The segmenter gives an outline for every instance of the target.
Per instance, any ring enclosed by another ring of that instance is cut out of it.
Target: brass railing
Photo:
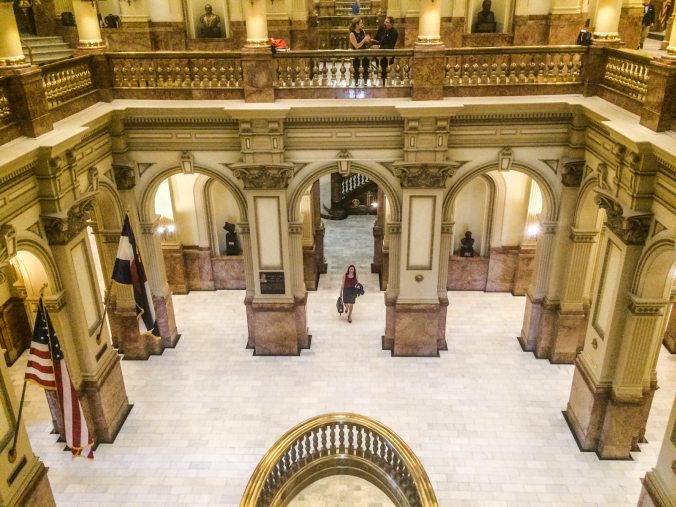
[[[94,91],[90,66],[90,57],[84,56],[45,65],[42,68],[42,77],[48,109],[54,109],[64,103]]]
[[[277,88],[339,88],[360,86],[365,88],[382,87],[411,87],[411,70],[413,50],[379,50],[357,51],[342,50],[322,51],[300,51],[278,52],[274,57],[275,80],[273,86]],[[359,81],[355,78],[355,66],[358,66]]]
[[[502,47],[446,49],[445,54],[446,60],[444,86],[458,86],[537,84],[573,84],[582,82],[583,57],[586,49],[579,46],[566,46],[548,47],[535,46],[531,47]]]
[[[640,102],[645,100],[648,87],[648,80],[651,57],[638,54],[628,51],[612,49],[607,49],[607,55],[608,55],[601,83],[604,86],[614,91],[625,95]]]
[[[6,78],[0,78],[0,126],[4,126],[9,125],[15,122],[16,118],[10,106],[9,100],[8,95],[9,97],[8,87],[9,79],[5,77]]]
[[[277,441],[261,460],[251,477],[239,507],[283,507],[308,485],[323,477],[340,474],[347,474],[362,477],[380,488],[399,507],[429,507],[438,505],[429,479],[419,460],[404,441],[387,427],[368,417],[347,413],[336,413],[323,415],[307,420],[289,431]]]
[[[142,53],[109,53],[109,58],[112,65],[114,88],[181,88],[204,89],[240,89],[243,85],[243,76],[240,52],[226,51],[224,52],[164,52]]]

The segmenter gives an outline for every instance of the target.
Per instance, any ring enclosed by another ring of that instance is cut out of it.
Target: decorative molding
[[[245,189],[255,189],[259,190],[266,189],[286,189],[293,174],[294,165],[289,163],[258,165],[254,165],[243,163],[237,163],[230,166],[235,177],[243,181]]]
[[[441,227],[441,234],[447,234],[449,235],[453,233],[455,224],[454,222],[442,222]]]
[[[380,127],[387,126],[394,126],[403,127],[404,121],[401,117],[395,116],[374,116],[352,116],[348,117],[342,116],[324,116],[319,118],[315,117],[294,117],[286,119],[284,123],[286,129],[291,127],[309,124],[329,124],[352,125],[357,125],[362,126],[376,124]]]
[[[581,183],[585,168],[585,162],[584,158],[579,160],[570,160],[562,161],[561,179],[564,186],[569,187],[579,187]]]
[[[142,176],[145,172],[148,169],[154,165],[156,164],[154,163],[143,163],[139,162],[135,165],[137,165],[139,176]]]
[[[193,125],[208,126],[231,126],[237,129],[239,121],[228,118],[200,118],[192,117],[140,117],[124,118],[124,127],[144,126],[142,128],[148,128],[148,126],[166,127],[169,126],[174,127],[178,125],[188,127]]]
[[[288,230],[289,234],[302,234],[303,230],[303,225],[301,222],[300,224],[296,223],[289,223],[288,226]]]
[[[557,159],[539,159],[544,163],[556,174],[558,174],[559,160]]]
[[[4,185],[16,179],[20,178],[25,175],[29,175],[33,174],[34,170],[38,164],[38,160],[35,160],[13,171],[3,174],[0,178],[0,185]]]
[[[658,234],[667,229],[668,228],[659,222],[660,221],[655,220],[654,223],[653,231],[652,235],[653,237]]]
[[[239,223],[238,225],[237,223],[238,232],[242,235],[249,235],[250,233],[250,227],[249,223]]]
[[[623,205],[614,199],[615,198],[603,190],[596,188],[596,194],[595,201],[599,207],[606,210],[607,219],[606,224],[626,245],[643,245],[648,236],[649,229],[652,219],[652,214],[625,209]]]
[[[124,163],[113,163],[112,165],[115,182],[118,190],[130,190],[134,188],[136,181],[135,183],[134,165],[130,162],[126,162]]]
[[[88,179],[88,186],[86,190],[88,192],[94,192],[98,191],[99,179],[99,172],[96,166],[92,166],[88,171],[87,175]]]
[[[402,188],[444,188],[447,178],[452,177],[458,166],[456,162],[448,161],[450,162],[434,163],[408,162],[396,162],[392,164],[392,169],[395,176],[399,178]]]
[[[490,121],[493,123],[503,122],[526,121],[541,120],[549,122],[555,122],[568,123],[572,121],[573,115],[569,113],[555,112],[550,113],[542,112],[531,112],[529,113],[519,112],[513,113],[488,113],[456,114],[451,120],[451,124]]]
[[[28,227],[27,226],[27,230],[40,237],[44,237],[40,226],[40,222],[36,221],[35,223]]]
[[[628,309],[634,314],[640,316],[660,316],[664,314],[664,311],[669,302],[655,299],[643,299],[629,293],[629,298]]]
[[[571,227],[569,238],[575,243],[595,243],[598,236],[598,231],[592,230],[584,230],[576,229]]]
[[[401,222],[391,222],[387,223],[387,230],[388,234],[401,234]]]
[[[557,222],[548,221],[547,221],[540,222],[541,231],[539,232],[544,235],[552,235],[556,233],[558,224]]]
[[[9,224],[5,224],[0,227],[0,263],[6,262],[16,254],[16,232],[13,226]]]
[[[597,183],[599,188],[607,190],[611,187],[608,183],[608,166],[603,161],[597,165]]]
[[[75,201],[67,211],[53,214],[45,214],[41,215],[44,225],[46,236],[50,245],[63,245],[67,244],[85,228],[90,217],[89,214],[94,208],[96,204],[96,193],[89,193],[77,201]]]

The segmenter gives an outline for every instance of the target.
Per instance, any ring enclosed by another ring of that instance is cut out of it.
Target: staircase
[[[74,52],[60,36],[44,36],[22,35],[21,39],[24,55],[29,62],[36,64],[41,64],[72,57]]]
[[[367,176],[360,174],[354,174],[344,177],[334,173],[331,180],[332,190],[331,192],[332,196],[331,208],[327,208],[325,204],[321,216],[326,219],[341,220],[345,218],[349,215],[357,215],[376,214],[378,209],[372,205],[377,201],[377,194],[378,188],[376,183],[370,180]]]

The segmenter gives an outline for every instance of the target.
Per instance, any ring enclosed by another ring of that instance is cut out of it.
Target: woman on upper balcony
[[[359,17],[354,17],[350,25],[349,38],[350,49],[359,50],[364,50],[368,48],[371,40],[370,36],[366,34],[363,28],[363,20]],[[358,85],[359,79],[359,72],[360,62],[363,69],[363,83],[366,84],[368,78],[369,60],[365,56],[364,58],[354,58],[352,68],[355,86]]]

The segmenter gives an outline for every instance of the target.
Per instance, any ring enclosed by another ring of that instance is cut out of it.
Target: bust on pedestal
[[[225,222],[224,228],[227,232],[225,241],[226,245],[226,255],[229,256],[240,255],[241,250],[240,249],[237,234],[235,231],[235,224]]]
[[[213,8],[209,3],[204,6],[205,12],[199,19],[199,29],[198,38],[218,38],[222,37],[221,24],[220,16],[213,13]]]
[[[496,25],[494,13],[491,10],[491,0],[484,0],[482,4],[482,11],[479,12],[477,16],[477,20],[474,26],[473,33],[496,33]]]
[[[464,237],[461,241],[460,256],[463,257],[473,257],[475,254],[473,246],[475,240],[471,237],[471,231],[466,231]]]

